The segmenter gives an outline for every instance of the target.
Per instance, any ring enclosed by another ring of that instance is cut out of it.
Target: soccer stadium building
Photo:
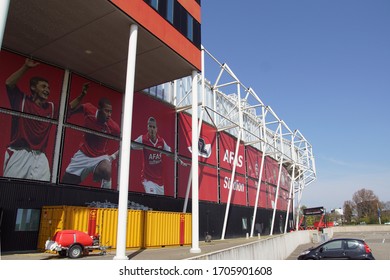
[[[315,163],[311,145],[299,131],[290,129],[260,98],[253,89],[244,85],[226,63],[221,63],[201,45],[201,0],[58,0],[44,1],[5,0],[0,8],[0,84],[0,123],[3,131],[0,140],[0,160],[4,167],[0,172],[0,201],[1,251],[23,251],[41,249],[43,235],[62,229],[77,229],[79,223],[91,224],[91,217],[84,222],[81,209],[115,209],[114,223],[105,216],[105,231],[110,232],[112,247],[144,247],[147,239],[130,245],[121,241],[137,238],[144,234],[129,228],[135,213],[159,213],[152,224],[162,223],[168,234],[175,235],[175,230],[163,213],[179,214],[180,231],[192,232],[189,238],[180,236],[178,244],[192,244],[193,253],[198,250],[196,242],[209,235],[217,239],[285,233],[297,227],[296,211],[303,189],[316,179]],[[61,225],[47,216],[61,208]],[[163,234],[158,230],[150,230],[147,238]],[[149,246],[169,245],[160,241]],[[50,224],[50,230],[45,230],[45,223]]]

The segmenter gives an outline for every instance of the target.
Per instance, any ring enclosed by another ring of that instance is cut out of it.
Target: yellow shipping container
[[[118,209],[112,208],[98,208],[67,206],[46,206],[42,208],[39,234],[38,239],[38,249],[44,250],[45,243],[47,239],[52,238],[57,231],[69,229],[77,230],[93,234],[100,234],[100,242],[102,246],[109,246],[116,248],[117,227],[118,219]],[[141,248],[190,244],[192,236],[191,231],[191,214],[186,214],[174,212],[148,211],[136,210],[128,210],[126,248]]]
[[[174,212],[148,211],[146,213],[145,242],[145,247],[171,246],[174,245],[186,245],[191,243],[192,229],[191,214],[186,214]]]

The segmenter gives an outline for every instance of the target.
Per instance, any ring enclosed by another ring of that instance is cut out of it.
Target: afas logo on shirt
[[[161,153],[153,153],[149,154],[149,158],[148,156],[149,161],[154,161],[158,160],[157,161],[161,160]]]

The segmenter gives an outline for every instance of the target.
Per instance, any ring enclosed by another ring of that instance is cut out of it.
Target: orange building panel
[[[112,0],[110,1],[127,14],[143,27],[150,32],[168,46],[199,70],[201,69],[201,50],[199,49],[189,40],[178,31],[143,0],[134,0],[130,1],[124,0]],[[190,9],[188,12],[196,19],[198,19],[200,14],[200,6],[194,1],[183,1],[186,2],[194,2],[194,4],[185,3],[187,4],[183,7]],[[197,16],[196,9],[198,7],[199,11]]]

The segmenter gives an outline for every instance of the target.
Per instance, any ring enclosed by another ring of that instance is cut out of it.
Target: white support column
[[[295,180],[294,174],[295,172],[295,162],[293,165],[291,180],[290,188],[289,193],[287,209],[286,218],[285,224],[284,233],[287,233],[288,220],[290,207],[291,205],[292,196],[293,188]]]
[[[51,181],[52,183],[56,183],[58,174],[60,158],[60,151],[63,129],[63,125],[66,120],[65,119],[66,97],[67,89],[69,81],[70,74],[69,70],[65,70],[63,83],[61,93],[61,95],[59,113],[59,118],[56,136],[54,152],[53,163],[53,168]]]
[[[282,172],[283,154],[281,157],[279,168],[279,172],[278,176],[277,187],[275,195],[275,199],[273,213],[271,226],[270,235],[271,237],[273,234],[275,219],[276,212],[278,200],[278,195],[280,187],[281,174]]]
[[[260,172],[257,185],[257,189],[255,202],[253,216],[251,228],[251,232],[250,237],[253,237],[254,232],[254,228],[256,219],[258,204],[260,192],[261,184],[262,177],[265,160],[265,148],[263,148],[262,155],[262,159],[261,163]],[[262,146],[264,146],[263,144]]]
[[[235,152],[233,166],[230,183],[228,197],[227,205],[226,206],[225,215],[222,233],[221,237],[221,241],[225,239],[226,230],[230,207],[231,199],[234,183],[235,174],[237,166],[237,161],[239,150],[239,148],[243,132],[243,119],[241,107],[241,105],[240,82],[239,84],[238,79],[236,79],[237,90],[238,102],[239,128],[236,147]],[[230,71],[230,72],[234,78],[235,78],[234,74]]]
[[[1,50],[4,33],[5,28],[8,14],[10,0],[1,0],[0,3],[0,48]]]
[[[298,189],[297,208],[297,212],[296,217],[297,215],[296,222],[296,229],[299,230],[300,211],[301,205],[302,191],[301,187],[302,188],[303,181],[301,179],[298,183],[299,186]],[[301,176],[301,172],[299,172],[299,176]]]
[[[192,168],[191,168],[187,184],[186,192],[183,208],[182,212],[185,213],[187,212],[187,208],[188,204],[189,196],[191,188],[192,178]]]
[[[117,238],[117,244],[115,260],[127,260],[126,251],[126,242],[128,195],[129,174],[130,166],[131,135],[132,127],[133,104],[134,94],[134,81],[135,77],[136,55],[138,32],[138,26],[134,24],[130,26],[130,32],[128,53],[125,91],[123,111],[122,122],[122,137],[119,161],[119,192],[118,215]]]
[[[221,240],[224,240],[225,238],[227,223],[228,218],[229,214],[231,199],[233,188],[234,181],[237,164],[237,160],[240,142],[241,140],[241,129],[239,129],[239,133],[237,141],[234,159],[233,166],[232,175],[231,173],[231,178],[229,186],[229,190],[227,203],[225,213],[223,228],[221,238]]]
[[[199,253],[202,251],[199,247],[199,193],[198,170],[199,166],[198,165],[198,129],[198,90],[197,71],[193,71],[192,74],[192,160],[191,171],[193,175],[192,178],[192,246],[189,253]]]
[[[198,143],[201,131],[203,121],[203,117],[205,104],[205,83],[204,70],[204,66],[203,69],[201,77],[201,88],[202,100],[201,115],[200,113],[197,135],[197,142],[195,143]],[[192,168],[191,168],[188,180],[185,198],[182,212],[185,213],[187,212],[187,208],[188,204],[190,189],[191,189],[192,175]],[[202,65],[204,65],[204,53],[202,50]],[[193,90],[191,94],[194,94]],[[198,145],[197,148],[198,150]]]

